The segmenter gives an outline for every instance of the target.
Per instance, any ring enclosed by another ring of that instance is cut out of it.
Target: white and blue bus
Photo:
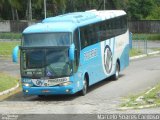
[[[106,10],[102,11],[92,10],[91,11],[79,12],[70,13],[44,19],[42,22],[28,27],[23,31],[23,36],[20,48],[20,64],[21,78],[23,90],[24,93],[30,95],[47,96],[45,95],[73,94],[79,92],[84,96],[87,92],[87,88],[90,86],[111,76],[115,79],[118,79],[119,75],[119,72],[129,65],[129,32],[127,26],[127,17],[125,12],[121,10]]]

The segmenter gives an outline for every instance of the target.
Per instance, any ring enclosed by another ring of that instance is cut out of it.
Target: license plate
[[[59,84],[65,82],[69,81],[69,77],[65,77],[63,78],[49,79],[45,80],[39,79],[32,79],[33,84],[37,86],[54,86]]]

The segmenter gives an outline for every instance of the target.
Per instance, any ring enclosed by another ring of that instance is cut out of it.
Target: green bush
[[[133,34],[133,38],[131,39],[136,40],[160,40],[160,34]]]

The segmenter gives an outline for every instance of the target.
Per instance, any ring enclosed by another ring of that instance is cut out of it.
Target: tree
[[[136,20],[140,20],[144,19],[150,14],[154,7],[154,0],[129,0],[129,7],[128,9],[129,19]]]
[[[154,8],[151,12],[151,14],[149,14],[149,17],[148,15],[146,19],[149,20],[160,20],[160,0],[155,0]]]
[[[8,0],[9,5],[11,6],[12,18],[14,20],[19,20],[18,10],[21,10],[22,8],[21,4],[21,0]]]
[[[160,0],[105,0],[105,9],[108,10],[121,9],[125,10],[128,14],[129,19],[132,20],[152,19],[159,19],[160,17]],[[47,17],[53,16],[70,12],[80,11],[84,11],[93,9],[102,10],[104,9],[104,0],[46,0],[47,6]],[[29,4],[27,4],[29,0],[0,0],[0,14],[1,18],[0,19],[11,19],[16,20],[23,19],[28,20],[29,16],[28,17],[29,9]],[[39,20],[44,18],[44,9],[43,0],[32,0],[32,14],[33,18]]]

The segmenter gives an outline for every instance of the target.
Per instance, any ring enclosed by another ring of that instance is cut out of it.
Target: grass
[[[142,53],[142,51],[138,49],[132,48],[129,53],[130,58],[131,57],[135,56],[143,54]]]
[[[160,40],[160,34],[133,34],[133,38],[131,39],[136,40]]]
[[[0,33],[0,39],[11,39],[9,40],[17,39],[21,39],[22,38],[22,34],[20,33]]]
[[[152,48],[152,50],[156,51],[160,51],[160,48]]]
[[[121,104],[121,107],[129,107],[138,108],[140,106],[145,106],[149,105],[160,106],[160,82],[159,84],[155,86],[152,90],[149,90],[145,92],[141,93],[137,95],[129,96],[131,97],[127,98],[125,102]],[[138,98],[141,97],[141,101],[138,101],[137,98]]]
[[[12,51],[15,46],[20,45],[20,42],[18,41],[13,41],[9,42],[0,42],[0,56],[11,56],[12,55]]]
[[[4,91],[13,87],[17,85],[16,84],[18,83],[18,78],[14,77],[11,76],[5,73],[0,73],[0,92]]]
[[[12,91],[7,94],[0,96],[0,102],[4,100],[11,99],[13,98],[13,100],[16,96],[17,98],[16,94],[20,94],[22,91],[22,87],[20,85],[16,90]]]

